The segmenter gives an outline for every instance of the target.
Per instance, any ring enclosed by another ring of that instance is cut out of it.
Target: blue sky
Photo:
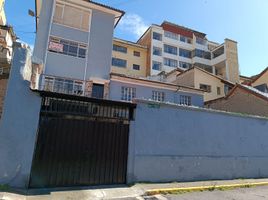
[[[185,26],[207,34],[208,39],[219,43],[223,43],[225,38],[229,38],[238,41],[239,61],[241,74],[249,76],[256,74],[263,70],[268,64],[268,0],[164,0],[94,0],[123,10],[127,13],[124,18],[115,30],[115,36],[132,41],[136,41],[140,34],[151,24],[161,24],[162,20],[167,20],[177,24]],[[35,36],[35,20],[27,14],[29,8],[34,10],[34,0],[6,0],[5,10],[9,24],[13,25],[17,34],[21,40],[33,45]]]

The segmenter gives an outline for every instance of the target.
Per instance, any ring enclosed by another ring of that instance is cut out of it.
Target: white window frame
[[[191,106],[192,104],[192,97],[187,95],[180,95],[180,103],[179,101],[180,105],[182,105]]]
[[[161,91],[152,91],[152,100],[160,102],[164,102],[165,100],[165,93]]]
[[[136,88],[131,87],[127,87],[123,86],[121,88],[121,100],[131,102],[136,96]]]

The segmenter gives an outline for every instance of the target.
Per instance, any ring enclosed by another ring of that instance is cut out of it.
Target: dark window
[[[133,69],[136,70],[140,70],[140,65],[134,64],[133,65]]]
[[[92,96],[93,98],[97,98],[102,99],[104,94],[104,85],[100,84],[93,84],[92,92]]]
[[[183,68],[188,69],[192,67],[192,64],[190,63],[188,63],[180,61],[179,64],[180,67]]]
[[[202,58],[209,59],[210,61],[211,57],[211,53],[209,52],[203,51],[205,50],[195,49],[194,52],[194,56]]]
[[[153,55],[161,56],[162,54],[162,49],[158,47],[153,47]]]
[[[191,55],[191,51],[183,49],[180,48],[179,51],[179,55],[182,57],[191,58],[192,56]]]
[[[205,91],[206,92],[211,93],[211,86],[209,85],[204,84],[200,84],[200,89]]]
[[[86,54],[86,50],[84,49],[79,49],[78,56],[78,57],[83,58],[85,58]]]
[[[158,33],[154,32],[153,33],[153,39],[157,40],[162,41],[162,35]]]
[[[217,87],[217,95],[221,95],[221,88],[219,87]]]
[[[177,47],[175,47],[168,45],[165,44],[164,47],[164,52],[171,54],[177,55]]]
[[[112,66],[120,67],[125,68],[127,65],[127,61],[122,59],[116,58],[112,58]]]
[[[153,64],[152,69],[155,70],[159,70],[160,72],[161,68],[162,63],[154,61],[153,60]]]
[[[173,59],[164,58],[164,65],[172,67],[177,67],[178,65],[178,61]]]
[[[136,51],[134,51],[133,55],[137,57],[140,57],[140,52]]]
[[[122,46],[116,45],[114,43],[113,48],[113,50],[116,51],[124,53],[127,53],[127,48]]]

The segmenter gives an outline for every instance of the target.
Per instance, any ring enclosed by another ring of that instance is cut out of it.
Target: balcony
[[[212,61],[211,59],[212,65],[215,65],[222,62],[226,60],[226,57],[224,45],[221,45],[221,46],[212,51]]]

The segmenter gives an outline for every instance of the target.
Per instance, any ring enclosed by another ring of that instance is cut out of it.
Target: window
[[[127,48],[122,46],[116,45],[114,43],[113,48],[113,50],[116,51],[124,53],[127,53]]]
[[[59,53],[76,57],[85,58],[86,56],[86,54],[87,46],[83,44],[79,44],[79,43],[66,40],[54,37],[50,37],[50,41],[49,44],[48,49],[50,52],[54,52]]]
[[[153,47],[153,55],[161,56],[162,54],[162,49],[158,47]]]
[[[156,91],[152,91],[152,99],[155,101],[163,102],[165,97],[165,93],[164,92]]]
[[[205,91],[206,92],[211,93],[211,86],[209,85],[204,84],[200,84],[200,88],[199,86],[200,89]]]
[[[162,63],[155,61],[153,61],[153,64],[152,69],[155,70],[159,70],[160,72],[162,64]]]
[[[191,106],[192,104],[191,100],[191,96],[181,95],[180,96],[180,104],[183,105]]]
[[[122,59],[116,58],[112,58],[112,66],[120,67],[125,68],[126,68],[127,64],[127,61]]]
[[[187,58],[191,58],[192,56],[191,55],[191,51],[183,49],[180,48],[179,51],[179,56]]]
[[[136,96],[136,88],[126,87],[121,87],[121,100],[128,101],[132,101],[134,97],[135,98]]]
[[[211,57],[211,53],[209,52],[203,51],[205,50],[195,49],[194,52],[194,56],[202,58],[209,59],[210,61]]]
[[[1,76],[4,72],[4,68],[2,67],[0,67],[0,74]]]
[[[217,95],[221,95],[221,88],[219,87],[217,87]]]
[[[133,69],[136,70],[140,70],[140,65],[134,64],[133,65]]]
[[[181,35],[180,37],[180,41],[183,42],[191,44],[192,43],[192,39]]]
[[[60,93],[78,95],[82,95],[83,93],[83,83],[82,81],[70,80],[66,79],[49,77],[45,77],[44,79],[44,83],[43,90],[48,91]]]
[[[225,95],[227,95],[231,89],[228,85],[225,84],[224,87],[224,91]]]
[[[92,97],[94,98],[103,99],[104,91],[104,85],[102,84],[93,84],[92,91]]]
[[[178,61],[176,60],[165,58],[164,59],[164,65],[166,65],[172,67],[177,67],[178,65]]]
[[[140,52],[136,51],[134,51],[133,54],[134,56],[139,57],[140,57]]]
[[[202,45],[206,45],[206,40],[202,39],[203,38],[196,37],[196,43]]]
[[[175,55],[177,55],[177,47],[175,47],[168,45],[164,44],[164,52]]]
[[[157,40],[162,41],[162,35],[159,33],[153,32],[153,39]]]
[[[88,10],[84,10],[80,8],[76,8],[71,6],[62,4],[60,3],[56,3],[55,11],[53,19],[53,22],[69,26],[75,28],[81,29],[85,31],[89,31],[89,27],[90,21],[91,12]]]
[[[192,64],[190,63],[188,63],[180,61],[179,63],[179,67],[186,69],[188,69],[192,67]]]
[[[178,40],[178,34],[177,34],[167,31],[164,32],[165,37],[172,38],[170,39]]]

